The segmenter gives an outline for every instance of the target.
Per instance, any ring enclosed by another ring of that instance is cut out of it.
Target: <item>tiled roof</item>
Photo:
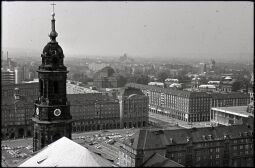
[[[249,127],[246,125],[238,125],[229,127],[225,126],[212,127],[200,128],[185,129],[169,130],[160,130],[154,131],[156,130],[141,129],[136,132],[131,138],[131,140],[128,140],[124,142],[127,145],[133,148],[134,149],[146,149],[165,148],[165,146],[173,144],[184,144],[188,142],[187,139],[189,139],[193,141],[194,142],[198,142],[210,140],[211,137],[214,141],[216,139],[221,140],[219,139],[224,139],[225,135],[229,136],[231,138],[235,138],[240,137],[240,133],[248,132],[250,136],[252,133],[253,135],[253,124]]]
[[[157,153],[154,153],[150,158],[143,163],[142,167],[184,167],[184,166],[178,163],[163,156]]]
[[[162,88],[155,86],[144,85],[140,84],[133,83],[130,83],[126,84],[126,87],[131,87],[141,89],[146,89],[151,91],[155,91],[160,93],[164,93],[178,96],[183,97],[202,97],[200,96],[208,97],[209,95],[205,92],[194,92],[183,90],[178,90],[170,88]]]
[[[231,92],[229,93],[212,93],[210,94],[213,100],[214,99],[222,99],[237,98],[249,98],[249,94],[242,93],[238,92]]]
[[[65,137],[62,137],[62,138],[56,141],[44,148],[35,155],[24,162],[18,167],[73,167],[97,167],[106,166],[102,160],[100,160],[100,165],[98,160],[97,155],[93,154],[87,149],[69,139]]]
[[[216,107],[211,109],[217,111],[221,111],[221,112],[235,115],[245,117],[247,117],[251,115],[252,114],[247,112],[247,107],[249,106],[231,106],[229,107]]]
[[[86,103],[87,104],[94,103],[95,101],[99,101],[106,100],[110,102],[111,101],[115,102],[114,101],[116,100],[111,97],[107,95],[103,95],[102,93],[88,93],[84,94],[67,94],[67,98],[71,105],[79,104],[83,103],[82,104]]]

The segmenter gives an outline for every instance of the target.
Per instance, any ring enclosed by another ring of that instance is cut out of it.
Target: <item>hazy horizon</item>
[[[64,55],[73,56],[89,55],[110,56],[122,55],[126,52],[129,57],[147,57],[145,58],[157,57],[169,59],[180,59],[190,56],[195,59],[199,59],[206,60],[211,58],[218,59],[227,60],[232,56],[231,60],[237,60],[248,61],[253,59],[254,28],[253,27],[253,2],[226,2],[222,1],[214,2],[187,2],[189,1],[177,2],[166,1],[158,2],[130,2],[101,2],[97,1],[91,2],[71,2],[65,1],[63,2],[57,1],[55,6],[56,30],[59,34],[57,40],[64,51]],[[44,2],[20,2],[2,2],[2,48],[14,48],[27,51],[28,53],[32,51],[40,53],[49,40],[48,34],[50,30],[52,6],[50,1]]]

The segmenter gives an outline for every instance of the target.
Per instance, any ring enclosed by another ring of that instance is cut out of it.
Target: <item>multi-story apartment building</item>
[[[149,97],[149,108],[150,112],[158,113],[164,115],[188,122],[209,121],[210,113],[210,95],[204,92],[194,92],[188,91],[178,90],[167,88],[159,88],[159,87],[158,87],[131,83],[126,85],[128,86],[140,89],[144,92],[143,93]]]
[[[72,129],[73,132],[80,132],[93,130],[112,129],[120,128],[120,114],[125,114],[121,121],[126,121],[126,127],[141,127],[147,125],[148,121],[148,97],[140,94],[140,90],[138,91],[138,95],[135,95],[128,97],[130,92],[126,90],[122,100],[125,111],[120,111],[120,104],[118,99],[105,93],[97,93],[75,94],[67,94],[67,98],[71,104],[70,111],[73,118]],[[1,131],[3,139],[13,138],[30,137],[32,134],[32,122],[31,118],[34,113],[34,101],[38,96],[39,85],[36,81],[35,83],[30,83],[7,85],[2,85],[2,98],[1,103],[2,111],[1,115],[2,121],[2,126]],[[129,126],[129,121],[132,124]]]
[[[120,105],[120,127],[123,128],[142,127],[146,126],[148,123],[148,115],[149,117],[148,108],[148,96],[144,95],[144,93],[140,90],[135,88],[127,87],[122,89],[118,97]]]
[[[3,85],[1,89],[2,89],[1,109],[2,109],[1,114],[1,122],[2,120],[1,128],[2,138],[14,138],[26,136],[31,136],[32,134],[32,128],[31,126],[32,122],[31,118],[34,112],[34,106],[33,101],[37,98],[38,94],[38,83],[26,83],[28,84],[23,84]]]
[[[250,100],[249,95],[245,93],[234,92],[226,93],[222,92],[220,93],[210,93],[211,99],[211,107],[221,107],[226,106],[224,107],[231,106],[247,106],[249,104]]]
[[[146,160],[154,154],[157,153],[185,166],[200,167],[249,167],[253,167],[254,163],[253,157],[254,153],[253,138],[253,123],[250,125],[242,125],[227,127],[228,126],[223,126],[208,128],[179,129],[177,130],[155,130],[141,129],[134,134],[131,138],[123,142],[123,144],[120,148],[119,154],[120,166],[129,167],[138,167],[143,165]]]
[[[209,121],[210,119],[210,107],[233,106],[244,106],[249,104],[249,95],[242,93],[212,93],[192,91],[177,90],[169,88],[160,88],[158,87],[139,84],[130,83],[125,86],[133,87],[134,88],[141,89],[145,95],[149,96],[149,108],[150,112],[158,113],[164,115],[181,120],[188,122],[192,122]]]
[[[1,74],[1,84],[4,85],[15,84],[15,72],[9,69],[5,70],[2,69]]]
[[[67,95],[71,105],[70,110],[73,118],[73,122],[72,126],[73,132],[80,132],[94,130],[108,129],[112,129],[119,128],[120,126],[120,120],[119,101],[108,96],[104,95],[101,94],[103,93],[87,93],[85,94],[71,94]]]

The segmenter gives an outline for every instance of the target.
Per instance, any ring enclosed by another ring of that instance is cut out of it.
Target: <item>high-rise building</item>
[[[63,64],[64,56],[62,48],[58,44],[56,38],[58,34],[55,30],[55,14],[54,11],[52,15],[51,26],[52,30],[49,36],[51,40],[44,48],[41,55],[42,59],[42,63],[37,71],[39,78],[39,95],[38,100],[35,101],[35,112],[32,118],[34,123],[33,144],[33,151],[37,151],[64,136],[71,139],[72,126],[71,124],[72,118],[70,112],[70,105],[67,99],[66,91],[67,69]]]
[[[1,73],[1,84],[3,85],[14,84],[15,82],[15,72],[9,69],[5,70],[2,70]]]
[[[15,67],[15,71],[14,69],[15,73],[15,84],[18,84],[22,82],[23,80],[23,73],[21,68],[19,67]]]
[[[200,72],[201,74],[207,71],[207,68],[205,63],[200,63],[199,67],[200,65]]]
[[[23,77],[24,80],[29,80],[29,67],[27,65],[23,65],[22,67]]]
[[[214,71],[215,69],[215,64],[216,64],[214,59],[211,59],[210,64],[210,70]]]

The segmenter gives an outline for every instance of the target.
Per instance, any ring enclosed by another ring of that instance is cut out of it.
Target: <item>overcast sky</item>
[[[254,7],[252,2],[189,2],[185,1],[181,2],[149,2],[101,2],[97,1],[93,2],[57,2],[55,7],[56,29],[59,35],[57,40],[64,50],[65,55],[81,54],[88,55],[121,55],[125,53],[132,55],[147,56],[168,56],[185,54],[189,53],[198,54],[227,54],[225,53],[235,54],[246,53],[253,54],[254,36],[253,17]],[[44,2],[28,2],[2,2],[2,46],[14,48],[31,49],[41,51],[49,40],[48,34],[50,30],[52,6],[50,1]]]

